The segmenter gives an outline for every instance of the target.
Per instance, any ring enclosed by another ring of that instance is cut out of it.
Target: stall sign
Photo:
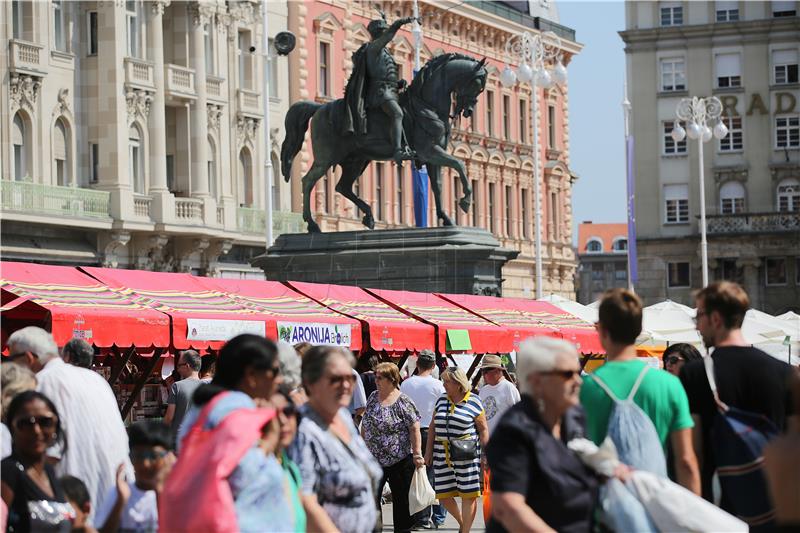
[[[186,338],[190,340],[213,341],[226,341],[240,334],[250,334],[266,336],[266,326],[264,321],[239,320],[213,319],[187,319],[187,333]]]
[[[351,343],[351,325],[345,324],[309,323],[277,322],[278,338],[291,344],[295,344],[301,342],[307,342],[313,345],[328,345],[349,347]]]

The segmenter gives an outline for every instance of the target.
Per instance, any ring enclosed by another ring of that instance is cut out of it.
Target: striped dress
[[[446,439],[458,439],[466,436],[478,440],[478,436],[475,419],[485,411],[478,395],[467,393],[464,400],[454,405],[444,393],[435,404],[434,417],[436,436],[434,447],[433,464],[435,475],[435,489],[437,498],[465,497],[469,498],[481,496],[480,442],[476,459],[464,461],[452,461],[446,449]],[[448,432],[448,417],[449,419],[449,435]]]

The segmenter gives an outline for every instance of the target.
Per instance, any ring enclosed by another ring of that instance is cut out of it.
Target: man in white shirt
[[[484,356],[480,369],[482,373],[485,385],[479,391],[480,398],[484,406],[490,435],[494,430],[505,411],[516,403],[520,401],[520,394],[516,386],[505,377],[505,370],[500,355],[489,354]]]
[[[102,505],[104,497],[115,484],[117,467],[124,463],[129,476],[133,477],[133,470],[129,458],[128,438],[113,391],[106,381],[97,372],[64,363],[59,355],[58,348],[51,334],[41,328],[30,326],[14,332],[8,339],[9,352],[13,361],[26,366],[37,374],[37,390],[49,398],[55,405],[66,437],[66,447],[62,449],[54,448],[48,450],[48,454],[59,459],[55,468],[59,476],[72,475],[85,483],[91,497],[92,511]]]
[[[430,350],[421,350],[416,363],[418,374],[408,378],[401,384],[400,391],[412,400],[420,414],[420,426],[422,441],[422,448],[424,451],[427,441],[429,428],[432,418],[436,401],[446,392],[442,382],[431,376],[436,366],[436,361],[434,352]],[[442,506],[433,506],[433,513],[432,517],[429,509],[425,509],[415,516],[417,522],[426,527],[433,525],[438,526],[443,524],[446,514]],[[433,486],[433,468],[427,470],[429,479]]]

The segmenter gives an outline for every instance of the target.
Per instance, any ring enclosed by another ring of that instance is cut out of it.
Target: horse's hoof
[[[446,215],[444,214],[439,218],[442,222],[442,226],[448,227],[450,226],[454,226],[454,224],[450,218]]]
[[[362,222],[364,226],[368,227],[370,229],[374,229],[375,225],[375,222],[373,217],[369,214],[367,214],[362,218]]]
[[[465,196],[460,199],[459,204],[460,207],[464,213],[469,213],[469,211],[471,204],[471,198],[467,196]]]
[[[308,221],[307,224],[307,229],[308,233],[321,233],[321,230],[319,226],[313,221]]]

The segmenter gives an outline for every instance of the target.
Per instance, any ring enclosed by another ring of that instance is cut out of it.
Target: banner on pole
[[[429,181],[426,166],[417,169],[415,164],[412,168],[413,180],[413,190],[414,210],[416,227],[428,227],[428,199]]]
[[[627,183],[628,245],[628,255],[630,282],[633,286],[638,279],[635,210],[635,185],[634,162],[634,137],[630,134],[626,140],[627,178]]]

